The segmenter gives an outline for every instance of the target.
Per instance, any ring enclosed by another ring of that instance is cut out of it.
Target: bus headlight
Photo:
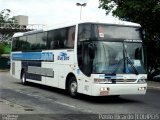
[[[140,78],[137,83],[146,83],[146,79]]]
[[[143,91],[147,89],[146,87],[140,87],[139,86],[138,91]]]
[[[98,84],[101,83],[111,83],[111,79],[108,78],[102,79],[95,78],[94,81],[94,83]]]

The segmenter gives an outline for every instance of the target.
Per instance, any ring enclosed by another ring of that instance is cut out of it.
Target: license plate
[[[109,94],[109,91],[101,91],[100,94],[101,96],[105,96]]]

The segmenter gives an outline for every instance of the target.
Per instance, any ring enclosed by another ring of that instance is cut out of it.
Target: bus
[[[85,20],[87,21],[82,21],[49,27],[40,30],[36,30],[22,33],[14,33],[12,41],[11,64],[10,74],[14,77],[21,80],[21,83],[25,85],[27,82],[31,82],[44,85],[67,90],[71,97],[76,97],[78,93],[87,95],[92,96],[109,96],[132,95],[145,95],[147,88],[147,75],[144,64],[145,62],[145,55],[143,41],[143,36],[141,26],[138,24],[125,21],[91,21]]]

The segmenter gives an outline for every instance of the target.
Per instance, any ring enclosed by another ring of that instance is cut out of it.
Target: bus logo
[[[69,60],[69,56],[66,54],[68,53],[62,52],[61,51],[58,57],[58,60]]]

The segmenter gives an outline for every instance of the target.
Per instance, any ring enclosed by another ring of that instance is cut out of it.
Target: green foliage
[[[140,23],[145,31],[145,43],[147,46],[147,50],[148,66],[148,70],[156,69],[156,68],[160,67],[160,53],[159,55],[160,49],[160,0],[99,0],[99,8],[106,10],[106,14],[112,12],[113,15],[119,17],[119,19],[134,22]]]
[[[4,45],[0,43],[0,54],[3,54],[4,50]]]
[[[0,55],[4,53],[5,45],[4,43],[0,43]]]
[[[10,13],[11,15],[11,10],[9,9],[5,9],[1,11],[0,14],[0,26],[4,27],[11,26],[19,26],[16,19],[13,17],[11,17]],[[1,42],[6,42],[7,39],[8,41],[8,37],[9,39],[12,35],[13,37],[13,33],[8,34],[7,32],[6,34],[4,33],[2,34],[3,38],[2,36],[3,39],[1,39]]]
[[[11,50],[11,45],[10,44],[6,44],[5,48],[4,49],[4,54],[10,54]]]
[[[4,43],[0,43],[0,55],[3,54],[10,54],[11,49],[11,45],[7,43],[3,42]]]
[[[158,29],[157,25],[160,26],[160,7],[160,0],[99,0],[100,2],[100,3],[99,7],[106,10],[106,13],[112,12],[114,16],[118,16],[120,19],[124,20],[128,20],[132,22],[137,22],[141,24],[149,33],[151,31],[155,32],[160,31],[160,29]]]
[[[9,9],[5,9],[1,11],[0,14],[0,23],[8,23],[12,24],[13,23],[17,23],[17,22],[14,17],[12,17],[10,16],[11,10]]]

